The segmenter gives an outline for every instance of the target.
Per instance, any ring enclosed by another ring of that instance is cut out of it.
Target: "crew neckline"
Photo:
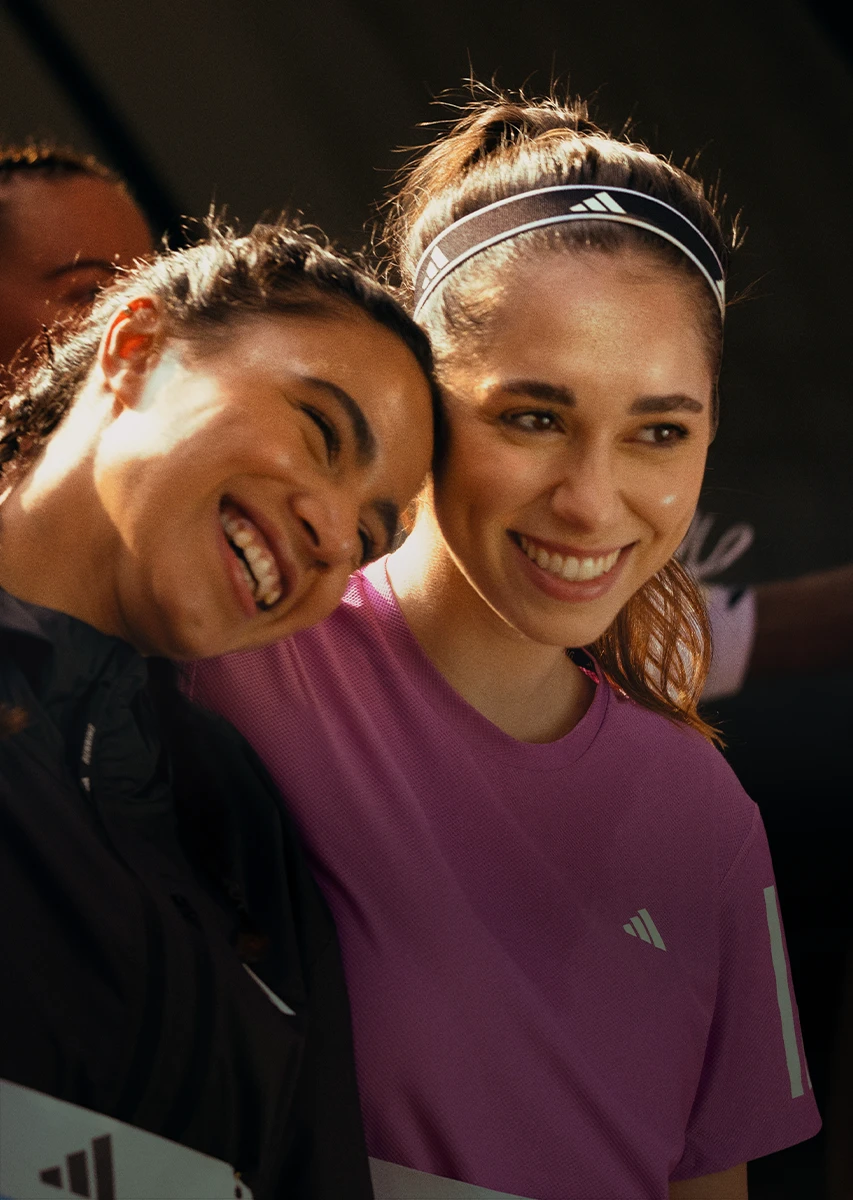
[[[360,576],[367,590],[366,598],[375,611],[378,601],[384,611],[382,624],[389,649],[435,714],[456,733],[461,723],[476,733],[478,745],[494,759],[530,770],[558,770],[578,761],[596,739],[613,699],[610,688],[591,656],[590,661],[596,669],[595,695],[583,716],[569,732],[552,742],[536,743],[521,741],[511,736],[490,720],[454,689],[430,659],[414,635],[394,593],[388,574],[386,556],[361,571]]]

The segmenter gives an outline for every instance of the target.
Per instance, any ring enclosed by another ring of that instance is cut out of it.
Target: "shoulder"
[[[762,828],[756,804],[750,799],[721,751],[697,732],[612,692],[604,722],[593,749],[597,763],[613,762],[611,771],[634,806],[640,807],[646,819],[667,831],[667,840],[715,848],[720,881]]]
[[[696,730],[649,709],[611,689],[610,701],[602,731],[609,739],[618,739],[625,755],[642,759],[648,771],[665,772],[667,777],[678,779],[688,776],[695,778],[701,787],[722,787],[742,793],[742,789],[720,750]]]
[[[381,657],[389,617],[394,612],[392,599],[381,594],[363,572],[356,572],[339,606],[324,622],[257,650],[234,653],[188,665],[183,672],[185,690],[192,698],[225,714],[243,729],[243,723],[235,716],[238,706],[254,710],[283,703],[298,705],[301,697],[323,690],[333,680],[349,678]]]

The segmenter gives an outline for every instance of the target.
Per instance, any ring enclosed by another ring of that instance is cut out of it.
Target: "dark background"
[[[354,247],[364,243],[364,221],[381,198],[401,157],[392,148],[423,141],[415,126],[438,115],[430,100],[473,70],[481,78],[543,90],[555,76],[594,101],[599,119],[619,129],[630,116],[635,135],[681,162],[698,152],[705,180],[721,179],[732,216],[740,209],[749,235],[735,262],[732,291],[752,291],[728,316],[721,430],[712,449],[702,508],[717,515],[715,532],[736,520],[756,526],[754,547],[726,575],[741,583],[782,577],[853,560],[853,411],[851,349],[853,70],[844,19],[830,3],[717,1],[714,5],[655,0],[610,6],[578,0],[309,0],[148,0],[135,4],[98,0],[0,0],[0,140],[50,136],[94,152],[128,175],[156,230],[179,228],[178,214],[203,215],[213,201],[244,221],[289,207]],[[762,809],[773,849],[812,1074],[823,1109],[830,1090],[842,970],[853,922],[850,875],[853,781],[849,760],[853,680],[840,676],[750,685],[736,701],[714,706],[730,742],[730,759]],[[823,1198],[822,1138],[758,1164],[751,1173],[753,1197]]]

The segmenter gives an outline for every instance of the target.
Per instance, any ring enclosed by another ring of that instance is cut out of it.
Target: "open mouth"
[[[229,498],[223,498],[220,507],[220,520],[228,545],[238,561],[248,587],[259,611],[268,611],[282,598],[285,588],[282,576],[271,548],[258,527]]]
[[[561,579],[572,582],[585,582],[598,579],[612,569],[620,555],[622,549],[617,549],[603,556],[593,557],[576,557],[553,552],[524,535],[519,534],[517,538],[519,545],[526,555],[542,569]]]

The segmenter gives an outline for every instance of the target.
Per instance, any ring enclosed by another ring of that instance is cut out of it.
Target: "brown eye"
[[[558,431],[560,427],[559,419],[556,414],[548,410],[524,410],[526,411],[506,414],[503,419],[509,425],[524,432],[537,433],[545,433]]]
[[[689,430],[679,424],[665,423],[646,427],[639,432],[638,440],[644,443],[656,446],[668,446],[677,444],[689,436]]]

